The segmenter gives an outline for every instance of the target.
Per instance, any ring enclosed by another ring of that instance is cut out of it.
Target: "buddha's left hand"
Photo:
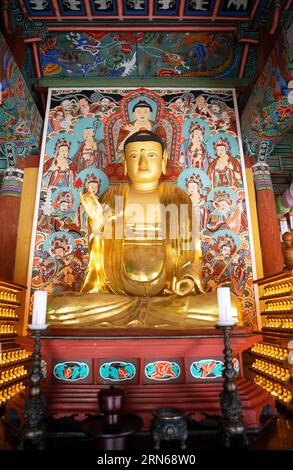
[[[194,280],[188,277],[183,277],[182,279],[178,280],[176,280],[174,284],[175,284],[173,289],[174,293],[175,293],[180,296],[183,296],[191,294],[194,288]]]

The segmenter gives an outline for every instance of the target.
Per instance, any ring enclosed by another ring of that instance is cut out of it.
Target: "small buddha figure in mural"
[[[119,150],[123,150],[124,144],[126,139],[131,135],[140,130],[138,129],[144,128],[147,130],[152,131],[159,135],[165,144],[166,138],[166,132],[164,128],[161,124],[156,122],[152,120],[152,115],[153,109],[151,105],[145,100],[142,99],[134,105],[132,110],[134,118],[127,126],[121,127],[118,137],[118,146]]]
[[[209,327],[213,326],[218,316],[216,292],[204,294],[201,281],[201,255],[199,245],[199,231],[190,198],[186,192],[172,183],[159,182],[161,174],[166,172],[167,154],[163,141],[158,135],[148,130],[143,129],[129,136],[124,144],[123,163],[130,182],[110,187],[102,196],[100,202],[91,190],[80,197],[88,218],[90,257],[81,292],[49,297],[48,307],[50,324],[61,327],[71,326],[82,327],[145,327],[178,328]],[[233,297],[235,318],[237,316],[237,308]]]

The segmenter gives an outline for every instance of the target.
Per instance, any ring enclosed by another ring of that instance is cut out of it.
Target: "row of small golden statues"
[[[125,176],[127,174],[130,182],[112,186],[104,193],[99,201],[91,191],[81,196],[81,201],[88,218],[90,258],[82,287],[81,293],[69,293],[49,297],[48,306],[49,323],[54,326],[63,327],[146,327],[179,328],[209,327],[214,325],[218,317],[218,312],[216,292],[204,294],[201,282],[201,257],[198,222],[195,218],[189,196],[177,186],[171,183],[160,182],[161,173],[166,174],[167,158],[167,151],[160,137],[155,133],[142,129],[125,140],[123,156]],[[237,321],[236,297],[232,297],[235,321]]]
[[[11,319],[17,318],[16,312],[15,309],[9,308],[0,307],[0,317],[7,318],[13,318]]]
[[[18,347],[14,349],[6,349],[1,352],[0,353],[0,364],[1,366],[29,358],[30,357],[30,353],[28,353],[25,349],[25,348]]]
[[[26,388],[24,383],[22,382],[18,382],[18,383],[8,386],[8,387],[1,390],[0,391],[0,406],[4,405],[6,401],[7,401],[15,395]]]
[[[3,300],[13,302],[17,302],[17,296],[16,294],[11,292],[7,290],[1,290],[0,293],[0,301]]]
[[[11,323],[1,323],[0,326],[0,335],[13,334],[15,334],[16,333],[14,325]]]
[[[284,382],[286,382],[290,380],[290,370],[286,368],[280,366],[273,363],[267,362],[260,359],[255,359],[255,360],[252,365],[252,369],[263,372],[266,374],[278,379]]]
[[[286,361],[289,353],[287,348],[283,348],[278,346],[278,345],[273,344],[261,343],[255,343],[251,349],[251,352],[254,352],[265,357],[267,357]]]
[[[290,403],[292,399],[292,391],[278,383],[266,378],[259,375],[254,376],[254,382],[261,387],[267,391],[273,396],[277,398],[285,403]]]
[[[24,366],[25,365],[20,365],[7,369],[6,369],[0,373],[0,385],[10,382],[20,377],[22,377],[26,376],[28,371],[27,370]]]

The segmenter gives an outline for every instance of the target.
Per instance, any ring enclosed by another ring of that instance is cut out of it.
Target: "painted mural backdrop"
[[[12,142],[15,146],[21,152],[23,148],[34,146],[38,147],[42,128],[42,120],[37,108],[21,73],[1,33],[0,34],[0,145]]]
[[[161,77],[178,75],[182,76],[221,77],[227,76],[237,77],[242,46],[238,43],[234,33],[191,33],[121,32],[106,33],[102,32],[85,33],[77,32],[55,34],[51,32],[41,46],[41,65],[44,77],[69,77],[73,76],[94,77],[112,77],[157,76]],[[254,73],[255,67],[251,66],[249,70]]]
[[[79,199],[79,193],[88,191],[90,186],[99,197],[110,185],[124,180],[121,150],[125,139],[138,128],[143,127],[158,133],[167,144],[169,162],[164,179],[177,184],[189,194],[196,214],[200,221],[204,287],[207,292],[214,290],[218,285],[229,286],[242,300],[245,322],[251,325],[254,321],[254,308],[251,261],[243,182],[232,92],[228,90],[136,89],[110,89],[53,90],[48,114],[47,137],[43,165],[43,170],[32,278],[32,289],[44,289],[55,294],[67,291],[79,291],[88,261],[87,228],[86,218]]]

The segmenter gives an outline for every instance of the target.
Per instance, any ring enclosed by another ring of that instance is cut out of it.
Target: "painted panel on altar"
[[[112,385],[120,383],[129,383],[134,384],[138,383],[139,379],[139,360],[135,358],[111,358],[106,358],[98,360],[98,383],[104,384],[108,384]]]
[[[187,363],[188,373],[186,374],[190,383],[199,383],[205,381],[223,381],[223,374],[224,366],[223,357],[219,356],[220,357],[206,358],[197,358],[191,357],[187,358]],[[240,371],[240,365],[238,357],[233,357],[233,365],[235,370],[238,375]]]
[[[91,359],[73,360],[66,360],[61,358],[60,360],[56,359],[52,360],[52,383],[77,383],[90,384],[93,382],[92,371],[92,363]]]
[[[32,290],[43,289],[54,294],[72,291],[79,292],[89,258],[87,224],[86,216],[80,202],[80,193],[88,192],[89,186],[98,197],[110,186],[127,180],[123,173],[122,150],[125,139],[134,132],[143,127],[157,133],[165,143],[168,151],[168,163],[166,175],[161,179],[178,185],[189,194],[196,215],[200,223],[201,248],[203,253],[202,274],[204,291],[209,292],[215,290],[217,286],[229,286],[233,292],[241,298],[244,323],[251,326],[255,324],[255,315],[250,244],[249,239],[245,189],[243,179],[244,162],[240,147],[241,143],[237,132],[235,103],[232,90],[194,89],[131,89],[107,88],[103,89],[53,89],[49,97],[41,162],[40,191],[32,273]]]
[[[183,383],[184,380],[183,361],[181,358],[171,358],[163,359],[156,357],[158,358],[150,358],[144,359],[144,370],[143,383],[147,384],[160,383],[166,383],[170,382],[175,383]]]

